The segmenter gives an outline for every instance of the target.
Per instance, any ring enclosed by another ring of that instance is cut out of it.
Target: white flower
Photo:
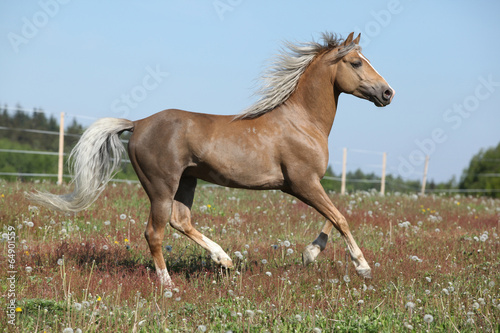
[[[181,236],[179,234],[175,233],[173,233],[172,236],[174,239],[177,239]]]
[[[411,302],[407,302],[405,306],[405,308],[407,308],[411,310],[415,307],[415,303]]]
[[[434,319],[432,315],[428,314],[426,314],[425,316],[424,314],[423,320],[427,323],[431,323],[433,320]]]
[[[380,267],[380,263],[377,262],[373,265],[376,267]]]
[[[426,277],[426,279],[429,283],[430,282],[432,281],[430,277]]]
[[[32,272],[32,267],[28,266],[25,268],[25,269],[28,274]]]
[[[110,221],[108,220],[104,222],[104,225],[108,226],[109,224],[110,226]]]
[[[322,332],[321,328],[315,327],[312,332],[315,333],[321,333]]]
[[[198,331],[202,332],[206,332],[207,328],[205,325],[199,325],[197,329],[198,329]]]
[[[413,326],[410,324],[405,322],[404,325],[407,329],[412,330],[413,330]]]
[[[265,274],[270,277],[271,275],[272,277],[272,273],[268,271],[265,273]]]
[[[449,290],[445,288],[441,291],[447,295],[449,295]]]
[[[143,326],[146,322],[146,320],[143,320],[138,323],[139,326]]]
[[[357,304],[359,305],[363,305],[364,303],[364,301],[363,300],[359,300]]]
[[[243,256],[240,251],[235,251],[234,253],[237,258],[241,260],[243,259]]]
[[[251,318],[254,317],[255,314],[254,311],[250,310],[246,310],[245,313],[245,314]]]
[[[127,215],[125,214],[121,214],[120,217],[121,220],[125,220],[127,217]]]
[[[105,251],[109,249],[110,248],[106,245],[103,245],[102,249],[103,247],[103,251],[104,249]]]
[[[480,306],[479,303],[475,302],[474,302],[472,306],[472,308],[477,310]]]
[[[266,259],[263,259],[262,258],[261,263],[265,265],[266,264],[268,263]]]
[[[302,321],[302,319],[301,315],[297,314],[295,317],[296,320],[298,321]]]

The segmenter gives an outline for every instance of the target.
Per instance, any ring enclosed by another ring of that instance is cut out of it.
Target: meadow
[[[193,209],[193,219],[197,229],[218,243],[232,258],[236,268],[227,271],[214,264],[206,251],[172,228],[166,228],[163,253],[176,288],[166,291],[158,283],[150,253],[143,235],[149,211],[149,200],[138,184],[110,184],[90,209],[76,214],[55,212],[29,204],[23,193],[35,189],[62,193],[71,190],[69,185],[59,187],[48,182],[28,183],[2,181],[0,185],[1,270],[0,331],[7,332],[385,332],[500,332],[500,257],[499,252],[500,200],[487,198],[389,193],[382,197],[375,192],[358,192],[343,196],[332,192],[331,198],[348,220],[354,237],[372,268],[373,279],[365,280],[357,276],[338,232],[333,231],[326,248],[314,264],[303,268],[301,256],[304,247],[317,237],[325,221],[321,215],[298,200],[278,191],[250,191],[198,186]]]

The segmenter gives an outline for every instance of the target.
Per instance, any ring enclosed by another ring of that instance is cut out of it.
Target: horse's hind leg
[[[217,244],[202,234],[191,225],[191,210],[197,181],[195,178],[185,177],[181,179],[176,195],[174,199],[172,215],[170,221],[171,226],[187,236],[205,249],[210,252],[211,258],[217,263],[227,268],[231,268],[233,266],[232,261],[223,249]]]
[[[164,229],[167,222],[170,218],[172,209],[172,199],[165,198],[159,199],[151,200],[151,209],[150,214],[145,232],[145,237],[148,243],[154,262],[157,274],[160,280],[161,284],[168,288],[173,285],[171,278],[166,267],[166,266],[162,251],[162,243],[164,236]]]

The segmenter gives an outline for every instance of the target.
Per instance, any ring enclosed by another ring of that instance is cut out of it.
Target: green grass
[[[347,259],[344,242],[335,230],[331,236],[327,248],[313,265],[302,267],[301,252],[319,233],[325,221],[317,212],[290,196],[274,191],[261,192],[205,187],[198,188],[193,209],[193,220],[198,230],[221,245],[233,259],[236,269],[226,270],[214,265],[207,252],[171,228],[166,230],[164,255],[176,288],[169,293],[159,285],[143,234],[150,204],[141,187],[127,184],[109,185],[90,210],[74,214],[65,214],[31,206],[22,193],[35,189],[63,193],[71,189],[46,183],[1,182],[0,187],[0,227],[6,238],[10,228],[15,230],[15,292],[17,310],[12,326],[6,312],[9,299],[9,243],[5,237],[0,243],[1,293],[0,332],[60,332],[69,327],[87,332],[190,332],[203,330],[217,332],[310,332],[314,331],[363,332],[427,331],[434,332],[498,332],[500,328],[500,270],[499,241],[500,201],[486,198],[406,195],[391,194],[384,197],[366,191],[344,196],[331,194],[332,200],[348,220],[353,234],[373,270],[373,280],[364,280],[355,275],[352,263]],[[424,322],[424,315],[432,315],[432,322]],[[242,252],[243,260],[236,258],[235,251]]]

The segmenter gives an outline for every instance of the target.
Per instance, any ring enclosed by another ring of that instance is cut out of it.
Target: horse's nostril
[[[384,99],[389,100],[391,97],[393,93],[391,89],[386,89],[383,94]]]

